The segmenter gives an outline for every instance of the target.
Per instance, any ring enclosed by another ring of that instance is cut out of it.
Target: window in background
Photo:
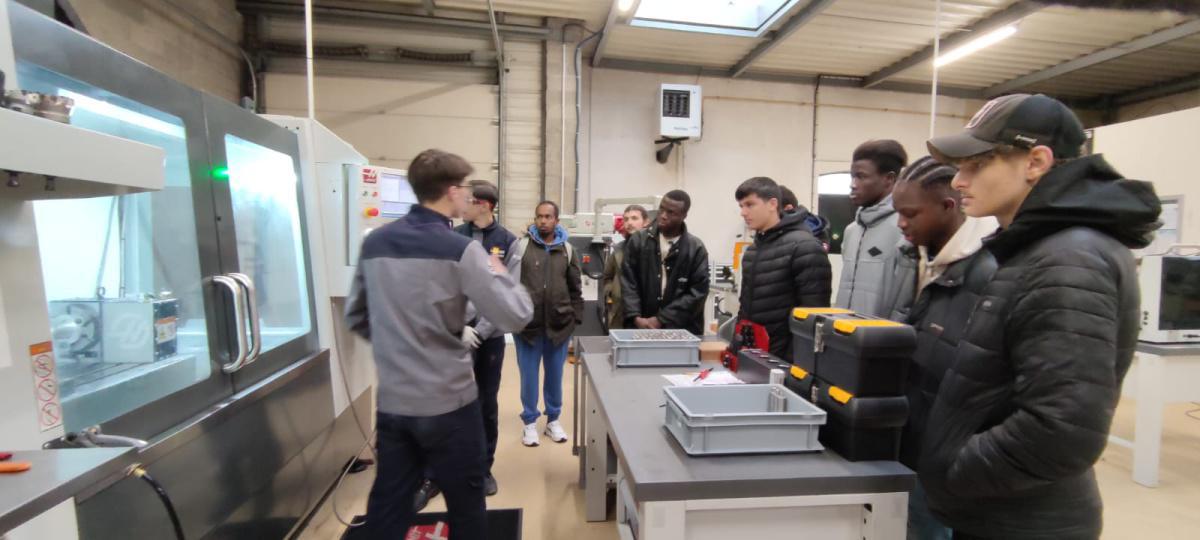
[[[830,221],[830,254],[840,254],[845,227],[854,220],[857,210],[849,198],[851,178],[850,172],[839,172],[820,175],[817,182],[818,190],[818,213]]]
[[[760,37],[797,4],[798,0],[641,0],[630,24],[636,26],[750,37]]]

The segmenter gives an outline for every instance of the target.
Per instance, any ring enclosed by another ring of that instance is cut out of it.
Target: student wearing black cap
[[[960,167],[952,185],[960,191],[965,214],[975,217],[996,216],[1002,228],[983,245],[997,260],[998,269],[975,305],[954,356],[938,390],[921,447],[920,478],[935,516],[954,530],[955,539],[1095,539],[1102,529],[1102,504],[1093,469],[1107,443],[1108,433],[1123,381],[1133,356],[1139,328],[1139,294],[1131,249],[1147,246],[1158,223],[1160,204],[1150,183],[1125,179],[1100,156],[1079,157],[1085,136],[1078,118],[1060,102],[1042,95],[1010,95],[990,101],[972,118],[962,133],[930,140],[927,147],[939,161]]]

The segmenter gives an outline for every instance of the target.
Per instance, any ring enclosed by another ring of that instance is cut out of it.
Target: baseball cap
[[[1008,145],[1024,148],[1031,148],[1041,145],[1051,148],[1056,159],[1077,158],[1086,139],[1082,125],[1073,112],[1061,102],[1044,95],[1014,94],[993,99],[982,107],[969,121],[961,133],[930,139],[926,144],[931,154],[941,163],[970,157],[988,152],[1001,145]]]

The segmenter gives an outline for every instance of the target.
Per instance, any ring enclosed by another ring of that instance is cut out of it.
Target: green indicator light
[[[214,179],[221,180],[228,180],[230,175],[227,167],[217,167],[212,170],[211,175]]]

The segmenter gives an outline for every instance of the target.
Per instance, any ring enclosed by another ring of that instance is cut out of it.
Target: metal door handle
[[[229,363],[222,365],[223,373],[233,373],[244,367],[247,361],[247,343],[245,331],[246,323],[244,289],[237,281],[227,276],[213,276],[212,281],[228,289],[234,300],[234,315],[238,350],[236,358]]]
[[[252,363],[258,359],[262,347],[261,326],[257,301],[256,289],[253,280],[247,275],[240,273],[232,273],[227,275],[240,283],[248,300],[248,316],[250,325],[252,345],[248,354],[247,363]]]

